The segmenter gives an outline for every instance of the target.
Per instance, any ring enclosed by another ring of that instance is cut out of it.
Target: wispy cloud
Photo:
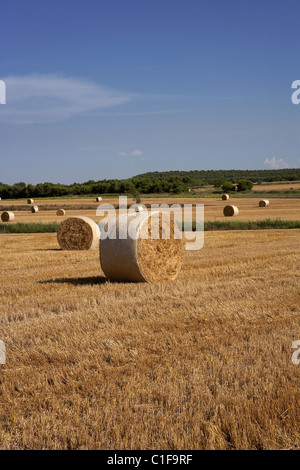
[[[140,157],[144,154],[143,153],[141,150],[137,149],[134,150],[130,152],[123,152],[125,151],[119,152],[119,154],[120,156],[129,157],[127,156],[132,157]]]
[[[44,123],[64,121],[76,116],[84,114],[89,114],[104,108],[109,108],[121,105],[131,100],[133,95],[109,89],[88,81],[51,75],[33,75],[20,77],[10,76],[3,79],[6,84],[6,105],[1,107],[0,118],[0,122],[5,123],[27,124],[34,123]]]
[[[276,157],[274,156],[270,159],[265,159],[264,164],[271,169],[281,169],[288,168],[290,167],[289,163],[282,159],[283,158],[276,159]]]

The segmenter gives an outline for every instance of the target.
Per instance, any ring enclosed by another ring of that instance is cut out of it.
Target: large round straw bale
[[[65,210],[63,209],[58,209],[56,213],[57,216],[64,216],[65,214]]]
[[[183,244],[181,239],[179,230],[173,219],[166,214],[158,211],[152,212],[144,211],[137,215],[121,215],[105,227],[104,231],[107,231],[105,239],[102,234],[100,246],[100,261],[102,269],[109,280],[113,281],[148,282],[154,282],[169,281],[175,279],[178,274],[182,263],[183,253]],[[132,231],[131,223],[136,224]]]
[[[228,205],[224,207],[223,212],[224,216],[234,216],[238,215],[239,211],[237,207],[233,205]]]
[[[91,219],[87,217],[83,216],[75,216],[67,219],[62,222],[59,228],[57,235],[58,242],[60,246],[63,250],[85,250],[94,249],[98,248],[100,237],[100,230],[97,224]]]
[[[2,222],[6,222],[13,221],[15,218],[15,216],[13,212],[9,211],[6,211],[1,214],[1,218]]]
[[[229,199],[229,195],[227,194],[223,194],[222,196],[222,200],[228,200]]]
[[[31,212],[33,213],[37,213],[39,211],[38,206],[34,205],[36,206],[32,206],[31,208]]]
[[[267,207],[269,204],[269,200],[265,200],[267,199],[259,201],[259,207]]]
[[[29,204],[33,204],[34,202],[34,200],[32,199],[28,199],[27,202]]]
[[[101,202],[102,201],[102,197],[96,197],[96,202]]]

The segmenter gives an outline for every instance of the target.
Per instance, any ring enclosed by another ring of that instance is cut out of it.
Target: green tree
[[[251,191],[253,187],[253,185],[252,181],[248,180],[240,180],[238,181],[237,190],[240,191]]]
[[[224,183],[222,185],[222,190],[225,192],[235,191],[235,187],[232,183],[228,181],[224,181]]]

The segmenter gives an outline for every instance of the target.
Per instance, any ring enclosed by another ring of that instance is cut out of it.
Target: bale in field
[[[139,204],[136,204],[132,206],[135,212],[141,212],[145,210],[143,205]]]
[[[64,216],[65,214],[65,210],[63,209],[58,209],[56,213],[57,216]]]
[[[222,200],[228,200],[229,199],[229,195],[227,194],[223,194],[222,196]]]
[[[101,202],[102,201],[102,197],[96,197],[96,202]]]
[[[6,211],[1,214],[1,218],[2,222],[9,222],[14,220],[15,218],[15,216],[13,212],[9,211]]]
[[[38,206],[34,205],[36,206],[32,206],[31,208],[31,212],[33,213],[37,213],[39,211]]]
[[[259,207],[267,207],[269,204],[269,200],[263,200],[259,201]]]
[[[33,204],[34,202],[34,200],[32,199],[28,199],[27,202],[29,204]]]
[[[141,214],[129,216],[123,215],[106,226],[101,238],[100,249],[100,261],[102,269],[108,279],[112,281],[147,282],[153,282],[170,281],[175,279],[179,273],[182,262],[183,254],[183,246],[178,227],[174,222],[167,214],[158,212],[151,213],[144,210]],[[116,238],[112,238],[115,234]]]
[[[83,216],[74,216],[63,221],[61,224],[57,234],[58,243],[63,250],[85,250],[94,249],[98,248],[100,239],[100,230],[97,224],[91,219],[87,217]]]
[[[224,207],[223,212],[224,216],[235,216],[239,214],[239,211],[237,207],[233,205],[228,205]]]

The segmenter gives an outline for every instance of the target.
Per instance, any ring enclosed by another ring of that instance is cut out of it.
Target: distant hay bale
[[[229,195],[227,194],[223,194],[222,196],[222,200],[228,200],[229,199]]]
[[[269,204],[269,200],[265,200],[267,199],[259,201],[259,207],[267,207]]]
[[[33,204],[34,202],[34,200],[32,199],[28,199],[27,202],[29,204]]]
[[[15,216],[13,212],[9,211],[6,211],[1,214],[1,218],[2,222],[9,222],[14,220],[15,218]]]
[[[37,213],[39,210],[38,206],[34,205],[36,206],[32,206],[31,208],[31,212],[33,213]]]
[[[135,212],[141,212],[145,210],[143,206],[144,205],[138,204],[136,204],[131,207],[133,207]]]
[[[157,282],[174,280],[177,276],[181,267],[183,255],[183,245],[179,230],[172,217],[169,225],[169,216],[163,213],[157,212],[152,213],[144,211],[138,215],[129,216],[125,215],[120,216],[105,227],[104,231],[108,230],[105,239],[102,234],[100,245],[100,261],[102,269],[108,279],[112,281],[143,282]],[[135,223],[134,231],[129,234],[129,230],[131,230],[131,223]],[[116,234],[116,238],[111,238],[112,234]],[[151,225],[153,230],[151,239]],[[123,235],[127,233],[127,238]]]
[[[65,210],[63,209],[58,209],[56,213],[57,216],[64,216],[65,214]]]
[[[102,201],[102,197],[96,197],[96,202],[101,202]]]
[[[59,228],[57,235],[58,242],[60,246],[63,250],[84,250],[97,249],[99,245],[100,237],[100,230],[97,224],[91,219],[87,217],[83,216],[75,216],[67,219],[62,222]]]
[[[237,207],[233,205],[228,205],[224,207],[223,212],[224,216],[231,217],[231,216],[235,216],[239,214],[239,211]]]

